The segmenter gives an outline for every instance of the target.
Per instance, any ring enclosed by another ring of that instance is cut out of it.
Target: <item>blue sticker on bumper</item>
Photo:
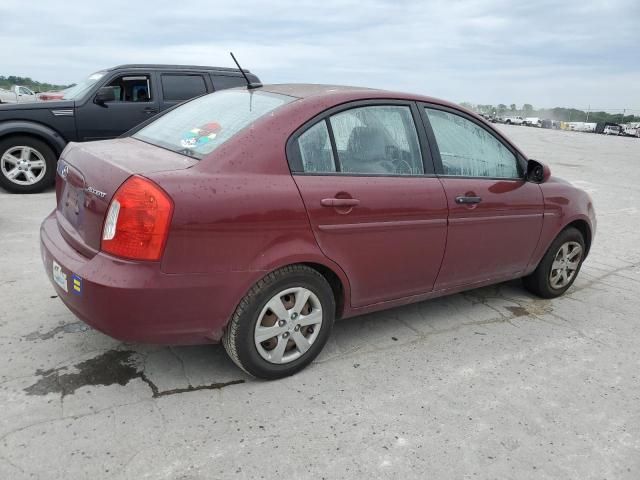
[[[72,292],[77,295],[81,295],[82,293],[82,278],[75,274],[73,274],[72,277]]]

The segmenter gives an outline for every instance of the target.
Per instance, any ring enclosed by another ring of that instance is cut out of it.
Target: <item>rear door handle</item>
[[[357,206],[361,203],[358,199],[348,198],[327,198],[320,201],[321,205],[325,207],[353,207]]]
[[[481,202],[483,198],[476,196],[457,196],[455,200],[457,204],[477,204]]]

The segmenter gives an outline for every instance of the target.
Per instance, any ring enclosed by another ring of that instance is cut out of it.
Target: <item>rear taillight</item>
[[[167,237],[173,210],[173,203],[169,196],[154,183],[147,179],[133,175],[117,191],[111,202],[104,222],[101,246],[102,251],[117,256],[131,259],[144,260],[160,260]]]

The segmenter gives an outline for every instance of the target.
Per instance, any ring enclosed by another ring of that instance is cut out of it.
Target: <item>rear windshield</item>
[[[211,152],[242,129],[273,110],[294,100],[294,97],[262,91],[252,91],[244,89],[224,90],[208,95],[200,97],[174,109],[134,134],[133,137],[148,143],[200,159]]]

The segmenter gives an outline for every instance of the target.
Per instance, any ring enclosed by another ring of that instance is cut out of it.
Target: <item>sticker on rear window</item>
[[[194,128],[182,135],[181,145],[185,148],[193,148],[204,145],[215,139],[222,128],[218,122],[210,122],[198,128]]]

